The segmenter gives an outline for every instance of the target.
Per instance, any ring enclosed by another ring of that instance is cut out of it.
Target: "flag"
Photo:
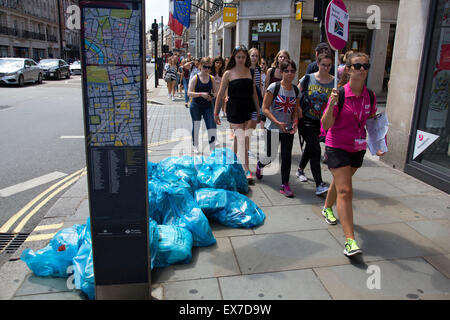
[[[169,21],[168,25],[173,32],[178,35],[181,36],[183,31],[183,24],[180,23],[174,16],[174,1],[172,0],[169,5]]]
[[[173,17],[177,20],[187,28],[189,28],[190,24],[191,3],[191,0],[186,0],[182,1],[175,1],[174,6]]]
[[[334,32],[337,34],[341,36],[345,35],[344,34],[344,24],[340,22],[337,20],[335,21]]]

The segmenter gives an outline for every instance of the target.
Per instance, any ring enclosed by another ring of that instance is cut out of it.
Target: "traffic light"
[[[157,42],[158,40],[158,23],[157,25],[156,20],[155,18],[153,25],[152,23],[151,36],[151,40]]]

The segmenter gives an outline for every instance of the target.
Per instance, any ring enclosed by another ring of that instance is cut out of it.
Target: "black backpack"
[[[308,91],[309,82],[310,78],[310,74],[305,74],[305,77],[302,84],[302,91],[300,99],[300,105],[302,109],[303,114],[310,108],[311,104],[311,102],[309,98]]]
[[[345,99],[345,91],[344,87],[340,87],[338,90],[339,95],[338,100],[338,117],[340,113],[343,107],[343,106]],[[370,99],[370,103],[371,107],[373,106],[374,102],[374,94],[372,90],[368,88],[367,88],[369,95]]]
[[[273,96],[272,103],[273,105],[273,102],[277,96],[280,90],[281,86],[281,82],[277,81],[279,82],[276,82],[274,91]],[[292,85],[294,89],[296,96],[296,98],[299,94],[299,88],[297,86],[293,85]]]

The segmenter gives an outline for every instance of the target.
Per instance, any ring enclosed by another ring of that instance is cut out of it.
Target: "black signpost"
[[[96,299],[151,299],[148,223],[146,102],[145,22],[145,0],[110,0],[94,1],[80,1],[81,22],[82,64],[83,71],[82,88],[83,92],[86,156],[95,281],[95,291]]]

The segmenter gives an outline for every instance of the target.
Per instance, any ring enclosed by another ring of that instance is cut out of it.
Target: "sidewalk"
[[[152,294],[156,299],[213,300],[248,300],[271,299],[276,300],[327,299],[450,299],[450,199],[449,195],[397,170],[392,169],[368,153],[363,166],[353,177],[355,236],[364,252],[362,256],[350,259],[343,255],[344,238],[341,224],[330,226],[325,223],[320,213],[324,199],[314,195],[315,186],[309,166],[305,171],[309,181],[303,184],[294,177],[301,154],[297,135],[294,144],[290,184],[296,197],[289,199],[279,194],[280,174],[268,175],[251,187],[248,196],[267,214],[264,225],[251,229],[234,229],[211,224],[218,244],[209,247],[193,248],[193,257],[190,264],[152,270]],[[173,148],[187,142],[189,146],[191,122],[189,112],[184,106],[184,98],[177,98],[175,103],[168,99],[165,83],[160,79],[158,89],[154,89],[154,80],[150,77],[149,90],[148,129],[149,161],[157,162],[172,154]],[[81,292],[67,289],[66,279],[35,277],[19,258],[25,248],[39,249],[48,244],[47,240],[24,243],[9,262],[0,269],[0,299],[86,299]],[[41,224],[62,223],[64,229],[76,223],[84,224],[88,215],[87,183],[85,175],[54,204]],[[219,142],[229,138],[224,131],[228,126],[225,121],[219,129]],[[331,182],[331,176],[326,166],[321,165],[324,181]],[[35,230],[32,235],[41,233]]]

